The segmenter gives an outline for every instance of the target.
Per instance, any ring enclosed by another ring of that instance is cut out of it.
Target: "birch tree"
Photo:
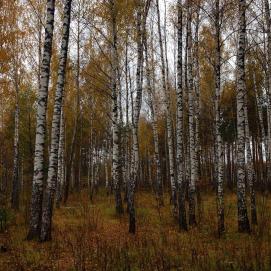
[[[152,84],[151,79],[151,70],[149,60],[148,47],[146,33],[146,29],[144,29],[143,37],[144,45],[145,56],[146,70],[146,75],[148,94],[148,98],[151,115],[151,121],[153,134],[154,152],[155,161],[156,169],[156,179],[155,181],[157,198],[159,205],[163,205],[163,188],[161,172],[161,166],[159,150],[158,125],[157,127],[157,107],[155,101],[155,93],[154,84]],[[153,33],[151,33],[151,39],[153,39]]]
[[[239,33],[238,42],[237,65],[237,129],[237,196],[238,218],[238,228],[239,232],[250,232],[250,226],[248,217],[247,212],[246,195],[245,172],[245,108],[245,91],[246,93],[245,84],[245,60],[246,38],[246,0],[239,0]]]
[[[177,195],[175,179],[174,161],[173,140],[173,126],[170,111],[170,92],[166,77],[166,69],[164,55],[164,51],[162,38],[161,27],[160,13],[159,4],[159,0],[156,0],[157,17],[158,35],[159,39],[160,55],[161,65],[162,81],[162,85],[165,97],[166,111],[166,123],[167,137],[169,156],[169,171],[170,175],[171,193],[172,200],[173,206],[173,212],[175,213],[177,210]]]
[[[221,37],[221,31],[220,24],[221,26],[220,17],[220,0],[216,0],[215,7],[215,40],[216,44],[215,61],[215,138],[216,144],[215,142],[216,152],[216,166],[217,172],[216,176],[217,178],[216,182],[217,190],[217,201],[218,223],[218,234],[220,235],[224,232],[225,228],[224,223],[224,207],[223,184],[223,180],[224,176],[223,167],[223,153],[222,140],[220,128],[221,124],[220,104],[221,82]]]
[[[15,106],[14,129],[14,149],[13,170],[13,175],[12,192],[11,205],[13,209],[17,210],[19,209],[20,189],[19,168],[19,86],[17,70],[16,68],[15,75],[15,89],[16,93],[15,94],[16,102]]]
[[[49,167],[48,171],[47,184],[44,196],[42,214],[42,220],[40,240],[43,241],[47,241],[51,239],[51,227],[52,221],[54,196],[56,188],[57,180],[58,153],[59,147],[60,130],[61,118],[61,111],[65,80],[65,76],[67,59],[69,38],[70,26],[71,6],[72,0],[66,0],[64,9],[63,28],[63,32],[60,56],[59,63],[57,84],[56,91],[52,124],[51,139],[51,145],[49,161]]]
[[[176,130],[177,136],[176,134],[177,142],[177,151],[176,155],[177,163],[177,172],[178,194],[179,220],[179,227],[183,230],[187,230],[186,210],[185,201],[185,191],[184,168],[184,161],[183,138],[184,140],[183,131],[183,71],[183,66],[182,62],[183,53],[182,55],[183,47],[182,37],[183,35],[183,7],[182,0],[178,0],[177,6],[178,12],[178,22],[177,26],[178,30],[177,34],[178,42],[178,48],[177,71],[177,126]]]
[[[192,22],[192,10],[191,6],[187,3],[187,17],[188,15],[187,22],[187,66],[188,88],[188,100],[189,130],[189,144],[190,164],[190,168],[189,191],[189,225],[195,225],[196,223],[195,206],[196,202],[195,195],[196,191],[197,171],[197,162],[195,150],[195,144],[194,121],[194,98],[193,87],[192,58],[192,26],[191,28]]]
[[[244,105],[245,119],[245,138],[246,144],[245,142],[246,148],[246,165],[247,181],[249,186],[250,192],[250,200],[251,218],[251,222],[253,225],[257,225],[257,217],[256,200],[256,196],[254,184],[255,182],[255,174],[252,156],[249,131],[248,112],[247,95],[245,92],[245,101]]]
[[[138,132],[138,125],[140,112],[141,108],[142,98],[142,85],[141,76],[143,56],[142,44],[141,25],[142,15],[141,11],[141,7],[139,4],[137,14],[137,40],[138,38],[137,45],[137,62],[136,81],[137,89],[136,94],[136,98],[133,109],[132,138],[132,159],[130,172],[130,176],[127,189],[127,196],[129,216],[129,233],[135,233],[136,229],[135,207],[134,204],[134,193],[139,164],[139,155]]]
[[[112,161],[112,176],[114,188],[116,207],[116,212],[119,214],[123,213],[122,199],[121,194],[121,184],[120,179],[121,163],[120,165],[121,159],[120,141],[119,118],[119,114],[118,91],[117,87],[118,63],[117,40],[117,30],[116,19],[117,13],[116,4],[115,0],[110,0],[110,4],[112,25],[112,33],[111,31],[112,39],[112,76],[111,80],[112,82],[112,94],[113,100],[112,113],[113,135],[113,145],[112,152],[113,150]]]
[[[268,181],[270,181],[271,167],[271,22],[270,9],[270,5],[268,0],[264,0],[265,14],[266,29],[267,37],[267,94],[268,98],[267,109],[267,130],[268,142],[266,150],[267,162],[267,175]]]
[[[64,154],[65,150],[64,146],[65,136],[64,138],[65,130],[64,116],[63,107],[63,100],[62,102],[61,116],[60,125],[60,129],[58,155],[57,174],[57,179],[56,198],[56,207],[59,207],[62,199],[63,194],[63,190],[65,175],[65,167]]]
[[[52,51],[52,47],[54,24],[55,0],[47,0],[47,16],[45,30],[45,37],[43,54],[40,72],[40,80],[38,96],[37,101],[37,114],[36,137],[35,147],[34,162],[34,173],[32,187],[32,192],[30,210],[30,221],[28,234],[27,239],[31,240],[39,237],[41,226],[42,204],[43,191],[44,171],[44,149],[45,145],[46,125],[47,100],[48,94],[48,89],[50,73],[50,66]]]
[[[199,35],[200,25],[201,13],[200,15],[201,7],[201,2],[199,1],[195,8],[195,21],[194,54],[194,87],[195,91],[194,98],[195,123],[195,129],[194,127],[195,137],[195,157],[196,161],[195,165],[196,179],[196,186],[199,185],[200,175],[200,123],[199,119],[200,115],[200,76],[199,53]],[[201,208],[200,199],[201,201],[200,194],[200,189],[197,189],[197,199],[198,203],[197,205],[198,209],[199,219],[201,218]]]
[[[135,101],[133,105],[132,115],[132,160],[131,165],[129,183],[128,181],[127,195],[129,215],[129,232],[134,234],[136,230],[136,222],[134,200],[134,193],[136,180],[138,175],[139,163],[139,154],[138,131],[138,126],[141,107],[142,101],[142,80],[143,76],[142,72],[143,62],[143,47],[142,32],[145,26],[147,16],[149,8],[150,0],[147,1],[144,7],[142,1],[138,1],[137,6],[136,22],[137,44],[137,58],[136,81],[136,96]]]
[[[14,34],[13,46],[11,50],[11,63],[12,61],[11,70],[11,80],[14,87],[15,93],[14,97],[15,97],[14,127],[13,157],[13,169],[12,184],[11,207],[15,210],[19,210],[20,204],[20,194],[21,186],[19,172],[20,165],[19,156],[19,116],[20,112],[19,103],[20,87],[22,79],[22,60],[23,54],[21,45],[23,40],[18,21],[20,15],[19,11],[20,7],[18,3],[14,2],[15,3],[10,3],[10,8],[12,13],[10,19],[11,27],[10,32],[11,30]],[[2,47],[0,44],[0,48]]]

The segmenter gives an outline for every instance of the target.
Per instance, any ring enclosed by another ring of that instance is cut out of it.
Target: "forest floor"
[[[0,235],[0,244],[4,244],[7,251],[0,252],[0,270],[79,270],[113,270],[198,270],[271,270],[271,207],[271,196],[258,194],[257,200],[258,208],[258,226],[254,227],[250,235],[237,233],[236,204],[236,195],[228,192],[225,197],[225,218],[226,232],[220,239],[216,233],[216,203],[214,193],[201,193],[201,207],[197,214],[200,219],[197,227],[185,232],[179,232],[177,221],[172,215],[168,197],[165,197],[165,207],[158,208],[154,195],[146,192],[139,192],[136,196],[137,232],[135,236],[128,234],[128,218],[127,213],[121,217],[115,215],[114,196],[107,196],[101,191],[91,204],[86,194],[82,192],[72,195],[67,205],[57,209],[54,214],[53,241],[44,244],[26,241],[27,225],[26,220],[27,214],[23,211],[16,215],[11,215],[7,231]]]

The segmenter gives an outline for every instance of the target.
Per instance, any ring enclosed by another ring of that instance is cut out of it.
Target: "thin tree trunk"
[[[215,20],[216,38],[216,46],[215,69],[215,130],[216,136],[215,138],[216,142],[215,147],[216,145],[216,162],[215,160],[217,172],[216,176],[217,178],[216,182],[217,192],[217,203],[218,225],[218,232],[219,236],[225,231],[224,220],[224,192],[223,181],[224,177],[223,158],[224,155],[222,145],[222,139],[220,129],[221,124],[220,107],[221,78],[221,50],[220,37],[221,33],[220,32],[221,28],[220,27],[220,0],[216,0]]]
[[[261,141],[263,142],[264,146],[264,147],[266,158],[268,157],[268,145],[267,140],[265,134],[264,124],[263,120],[262,103],[257,90],[255,75],[255,74],[254,70],[252,76],[253,85],[253,89],[255,94],[256,102],[257,115],[259,122],[260,133]],[[263,150],[262,151],[263,153]]]
[[[19,168],[19,88],[17,80],[17,75],[14,76],[16,76],[15,80],[16,98],[15,115],[14,122],[15,126],[14,131],[14,152],[13,173],[13,183],[12,188],[11,207],[15,210],[19,210],[20,190]]]
[[[93,127],[93,118],[94,117],[90,116],[90,134],[89,138],[88,159],[88,188],[89,198],[92,202],[93,196],[93,175],[93,170],[94,152],[94,144]],[[90,106],[93,106],[92,102]]]
[[[132,135],[132,157],[130,177],[128,185],[127,193],[129,216],[129,232],[134,234],[136,230],[136,222],[134,200],[134,196],[136,180],[138,175],[139,165],[139,154],[138,131],[138,124],[142,101],[142,82],[143,74],[142,76],[143,60],[143,49],[142,32],[144,29],[149,8],[149,0],[148,0],[146,4],[146,9],[144,15],[142,15],[142,7],[140,3],[137,8],[137,22],[136,26],[137,32],[137,60],[136,83],[137,91],[136,96],[136,100],[133,108]]]
[[[74,180],[73,187],[77,193],[80,189],[79,169],[80,165],[79,166],[80,160],[80,145],[78,141],[78,137],[80,126],[80,122],[83,120],[81,119],[80,100],[80,48],[81,30],[80,25],[81,7],[81,3],[79,0],[78,4],[77,25],[77,35],[76,40],[77,46],[76,54],[77,52],[76,76],[76,111],[75,126],[73,135],[72,140],[72,149],[74,149],[74,153],[71,153],[72,162],[73,166],[72,168],[74,173]]]
[[[160,47],[161,66],[162,78],[162,83],[165,97],[166,109],[166,123],[167,137],[169,156],[169,168],[170,176],[171,190],[171,194],[173,206],[173,212],[176,213],[177,211],[177,195],[175,179],[174,160],[174,154],[173,147],[174,149],[173,138],[173,128],[171,116],[170,103],[170,92],[169,87],[167,83],[166,76],[166,69],[164,55],[164,51],[162,39],[161,26],[160,19],[159,0],[156,0],[156,4],[158,21],[157,20],[158,26],[159,45]]]
[[[113,107],[112,111],[113,133],[113,146],[112,169],[112,176],[114,188],[116,209],[117,214],[123,214],[123,209],[121,193],[121,181],[120,183],[121,178],[120,173],[121,175],[121,153],[119,119],[119,108],[118,97],[119,93],[117,87],[118,63],[117,40],[116,18],[117,14],[116,5],[115,0],[110,0],[112,15],[112,39],[113,37],[112,44],[112,85]]]
[[[53,206],[54,196],[56,188],[57,177],[58,155],[60,133],[61,115],[62,102],[64,89],[67,58],[69,37],[70,25],[71,4],[72,0],[67,0],[65,4],[64,10],[63,29],[63,34],[62,41],[59,64],[57,84],[56,91],[52,124],[51,141],[51,145],[49,161],[49,165],[47,181],[47,186],[45,191],[42,209],[42,220],[40,240],[43,241],[47,241],[51,239],[51,230],[53,210]]]
[[[195,134],[195,156],[196,162],[195,166],[196,178],[196,187],[200,186],[199,185],[200,177],[200,142],[199,133],[200,125],[199,121],[200,111],[200,77],[199,56],[199,35],[200,13],[201,7],[200,4],[196,7],[196,12],[195,33],[194,55],[195,75],[195,98],[194,102],[195,126],[194,130]],[[199,220],[200,222],[202,210],[200,190],[196,188],[197,203],[197,207]]]
[[[267,129],[268,143],[267,145],[268,147],[266,151],[267,171],[267,176],[268,180],[266,181],[270,182],[271,180],[270,176],[271,174],[271,88],[271,37],[271,22],[270,9],[270,5],[268,0],[264,0],[265,10],[266,29],[267,35],[267,73],[268,81],[267,79],[268,84],[267,91],[268,100],[267,107]]]
[[[246,148],[247,166],[246,164],[247,174],[247,181],[249,185],[250,191],[250,197],[251,217],[251,222],[253,225],[257,225],[257,216],[256,201],[255,186],[254,188],[255,178],[255,171],[254,171],[252,155],[250,143],[249,129],[248,116],[248,114],[247,95],[245,93],[245,104],[244,108],[245,112],[245,132]]]
[[[183,26],[182,22],[183,18],[183,11],[182,0],[178,0],[178,48],[177,71],[177,129],[176,127],[177,149],[176,155],[177,161],[177,173],[178,195],[179,217],[179,226],[181,230],[187,230],[186,208],[185,205],[185,191],[184,168],[184,157],[183,142],[184,138],[183,133],[183,114],[184,116],[183,107],[183,83],[182,76],[183,78],[182,65],[182,56],[183,44],[182,39],[183,31]]]
[[[92,136],[92,141],[91,154],[92,152],[91,158],[90,173],[91,171],[90,186],[90,199],[92,202],[94,193],[95,185],[95,167],[96,157],[95,153],[96,145],[95,146],[96,137]]]
[[[59,141],[58,156],[57,181],[56,200],[56,207],[58,208],[60,207],[60,203],[62,199],[62,194],[64,182],[64,127],[65,127],[64,123],[64,119],[63,104],[62,106],[61,112],[60,129],[60,136]]]
[[[120,62],[118,58],[116,56],[117,74],[117,79],[118,99],[118,104],[119,130],[119,153],[119,162],[120,166],[119,179],[120,185],[126,186],[126,179],[124,184],[124,177],[126,174],[125,169],[126,171],[125,164],[125,143],[124,124],[123,118],[122,99],[122,88],[121,81],[120,66]]]
[[[50,66],[52,51],[53,32],[54,26],[54,22],[55,0],[47,0],[47,17],[45,31],[45,38],[43,56],[41,68],[41,72],[39,89],[37,105],[38,105],[37,112],[36,138],[34,160],[34,173],[32,187],[32,192],[30,210],[30,222],[28,234],[27,239],[31,240],[39,237],[41,226],[42,204],[43,191],[44,171],[44,153],[46,129],[46,120],[47,104],[48,90],[50,71]]]
[[[109,147],[108,140],[106,140],[105,146],[104,161],[105,177],[105,184],[107,195],[109,194],[109,167],[108,169],[109,161]]]
[[[161,171],[161,165],[159,151],[159,140],[158,136],[157,115],[157,110],[155,102],[155,90],[152,86],[151,81],[151,74],[148,56],[148,47],[146,34],[146,30],[144,30],[144,38],[143,36],[145,53],[146,71],[147,83],[148,93],[149,103],[151,114],[151,121],[153,134],[154,150],[155,161],[156,169],[156,179],[155,184],[156,188],[157,198],[159,205],[163,205],[163,189]]]
[[[92,159],[91,155],[92,157],[92,152],[91,143],[89,143],[90,147],[89,145],[88,152],[88,159],[87,174],[88,191],[88,193],[90,201],[92,199],[91,196],[91,171]]]
[[[245,172],[245,101],[244,99],[246,90],[245,87],[245,58],[246,36],[246,0],[239,0],[239,12],[240,16],[239,27],[239,40],[238,44],[237,65],[237,195],[238,203],[237,201],[238,209],[238,228],[239,232],[250,232],[250,226],[248,217],[247,212],[246,195]]]
[[[128,56],[128,44],[129,30],[127,27],[126,31],[126,35],[125,52],[125,75],[126,95],[126,118],[125,137],[125,154],[126,152],[125,160],[126,158],[125,168],[124,185],[124,201],[128,202],[127,201],[127,184],[129,177],[130,169],[129,164],[130,159],[129,154],[129,133],[130,129],[129,120],[129,94],[130,88],[129,79],[129,75]],[[126,0],[126,4],[127,4],[127,0]]]
[[[197,168],[196,164],[197,162],[195,150],[194,124],[194,110],[193,85],[192,62],[192,31],[191,27],[192,21],[192,8],[188,5],[188,25],[187,29],[188,33],[187,34],[188,38],[187,51],[187,61],[188,83],[188,88],[189,122],[189,141],[190,163],[190,169],[189,192],[189,225],[195,225],[196,223],[195,208],[196,202],[195,198],[196,190],[197,172]]]

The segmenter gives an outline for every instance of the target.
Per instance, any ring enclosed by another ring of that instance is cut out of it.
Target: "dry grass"
[[[120,217],[115,216],[114,198],[106,196],[102,193],[94,199],[94,203],[90,204],[85,194],[73,195],[68,205],[55,211],[54,218],[54,224],[53,241],[45,244],[25,241],[26,229],[23,212],[12,219],[8,231],[0,236],[0,243],[6,244],[8,251],[0,254],[0,270],[105,270],[209,270],[271,270],[271,255],[270,214],[271,200],[262,195],[258,195],[258,213],[259,225],[254,228],[251,235],[237,233],[236,208],[236,199],[234,194],[226,194],[225,208],[226,234],[218,239],[216,232],[216,212],[215,197],[209,193],[202,195],[201,218],[197,228],[191,229],[187,233],[179,232],[177,223],[172,216],[168,198],[164,199],[167,205],[159,210],[154,197],[151,193],[139,192],[137,196],[137,233],[134,237],[127,233],[128,225],[127,215]]]

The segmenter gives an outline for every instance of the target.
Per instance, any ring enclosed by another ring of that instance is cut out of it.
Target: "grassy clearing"
[[[0,253],[0,270],[111,270],[223,270],[271,270],[271,253],[270,213],[271,201],[267,196],[258,195],[258,215],[259,225],[254,227],[251,235],[237,233],[236,208],[236,199],[234,194],[228,193],[225,198],[225,210],[226,234],[218,239],[216,232],[216,205],[215,196],[209,193],[202,195],[202,203],[197,217],[201,218],[196,228],[190,229],[188,233],[179,232],[177,223],[171,213],[171,209],[169,205],[169,199],[165,198],[165,207],[157,208],[156,200],[152,194],[144,192],[139,192],[136,197],[137,207],[137,233],[134,237],[127,233],[128,225],[128,219],[127,214],[121,217],[115,216],[114,200],[112,196],[107,197],[102,193],[94,199],[94,203],[90,203],[85,193],[72,196],[68,205],[55,211],[54,218],[54,224],[53,241],[45,244],[24,241],[27,229],[23,212],[12,218],[7,232],[0,234],[0,244],[4,243],[7,248],[7,252]]]

